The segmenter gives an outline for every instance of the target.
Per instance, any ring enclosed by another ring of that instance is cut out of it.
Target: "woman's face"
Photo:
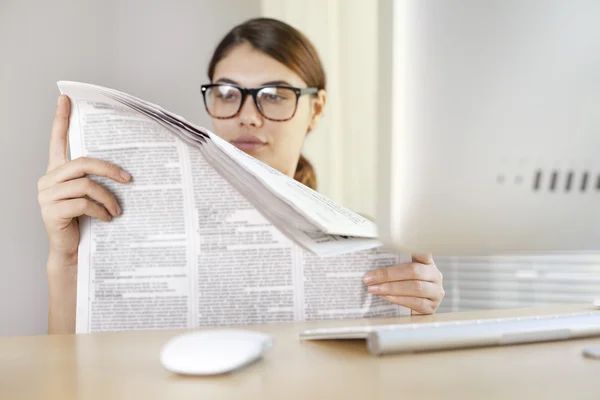
[[[251,95],[246,97],[240,111],[235,117],[228,119],[211,119],[215,133],[240,149],[285,174],[293,178],[307,131],[314,129],[321,115],[325,100],[325,94],[322,90],[317,98],[310,95],[300,96],[294,117],[287,121],[278,122],[267,119],[260,114]],[[231,50],[227,56],[217,63],[212,83],[229,83],[245,88],[255,88],[268,84],[286,85],[301,88],[307,87],[306,83],[295,73],[284,65],[267,55],[255,49],[249,44],[244,43]]]

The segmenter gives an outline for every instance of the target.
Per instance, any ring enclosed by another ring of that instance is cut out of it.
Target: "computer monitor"
[[[379,173],[377,222],[384,245],[398,250],[450,255],[590,251],[600,250],[600,0],[397,0],[380,2],[379,71],[378,169]]]

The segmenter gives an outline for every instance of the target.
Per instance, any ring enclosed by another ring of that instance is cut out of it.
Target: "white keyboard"
[[[368,348],[371,353],[377,355],[383,354],[439,350],[470,347],[493,346],[571,339],[594,336],[600,336],[600,311],[567,314],[491,319],[484,319],[444,322],[382,325],[376,326],[356,326],[337,328],[324,328],[301,331],[300,338],[304,340],[361,339],[366,339]]]

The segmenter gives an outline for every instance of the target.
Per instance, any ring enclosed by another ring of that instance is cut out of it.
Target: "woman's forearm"
[[[51,252],[48,257],[47,272],[49,295],[48,326],[48,334],[58,334],[75,333],[76,300],[77,288],[77,255],[56,254]]]

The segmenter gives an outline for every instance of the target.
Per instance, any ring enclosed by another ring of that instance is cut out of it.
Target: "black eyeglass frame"
[[[236,117],[239,113],[243,106],[247,95],[251,95],[255,105],[260,114],[265,118],[272,121],[283,122],[291,120],[295,115],[297,111],[297,107],[300,97],[307,94],[317,94],[319,90],[316,87],[300,88],[284,85],[267,85],[256,88],[244,88],[234,84],[224,83],[218,83],[214,84],[209,84],[201,85],[201,90],[206,111],[212,117],[218,119],[230,119]],[[289,118],[283,119],[275,119],[267,117],[264,113],[258,101],[257,94],[262,90],[267,88],[286,89],[292,90],[296,94],[296,99],[293,113]],[[232,115],[228,117],[217,117],[212,115],[209,111],[206,96],[208,89],[221,86],[228,86],[236,88],[241,92],[242,96],[238,110]]]

